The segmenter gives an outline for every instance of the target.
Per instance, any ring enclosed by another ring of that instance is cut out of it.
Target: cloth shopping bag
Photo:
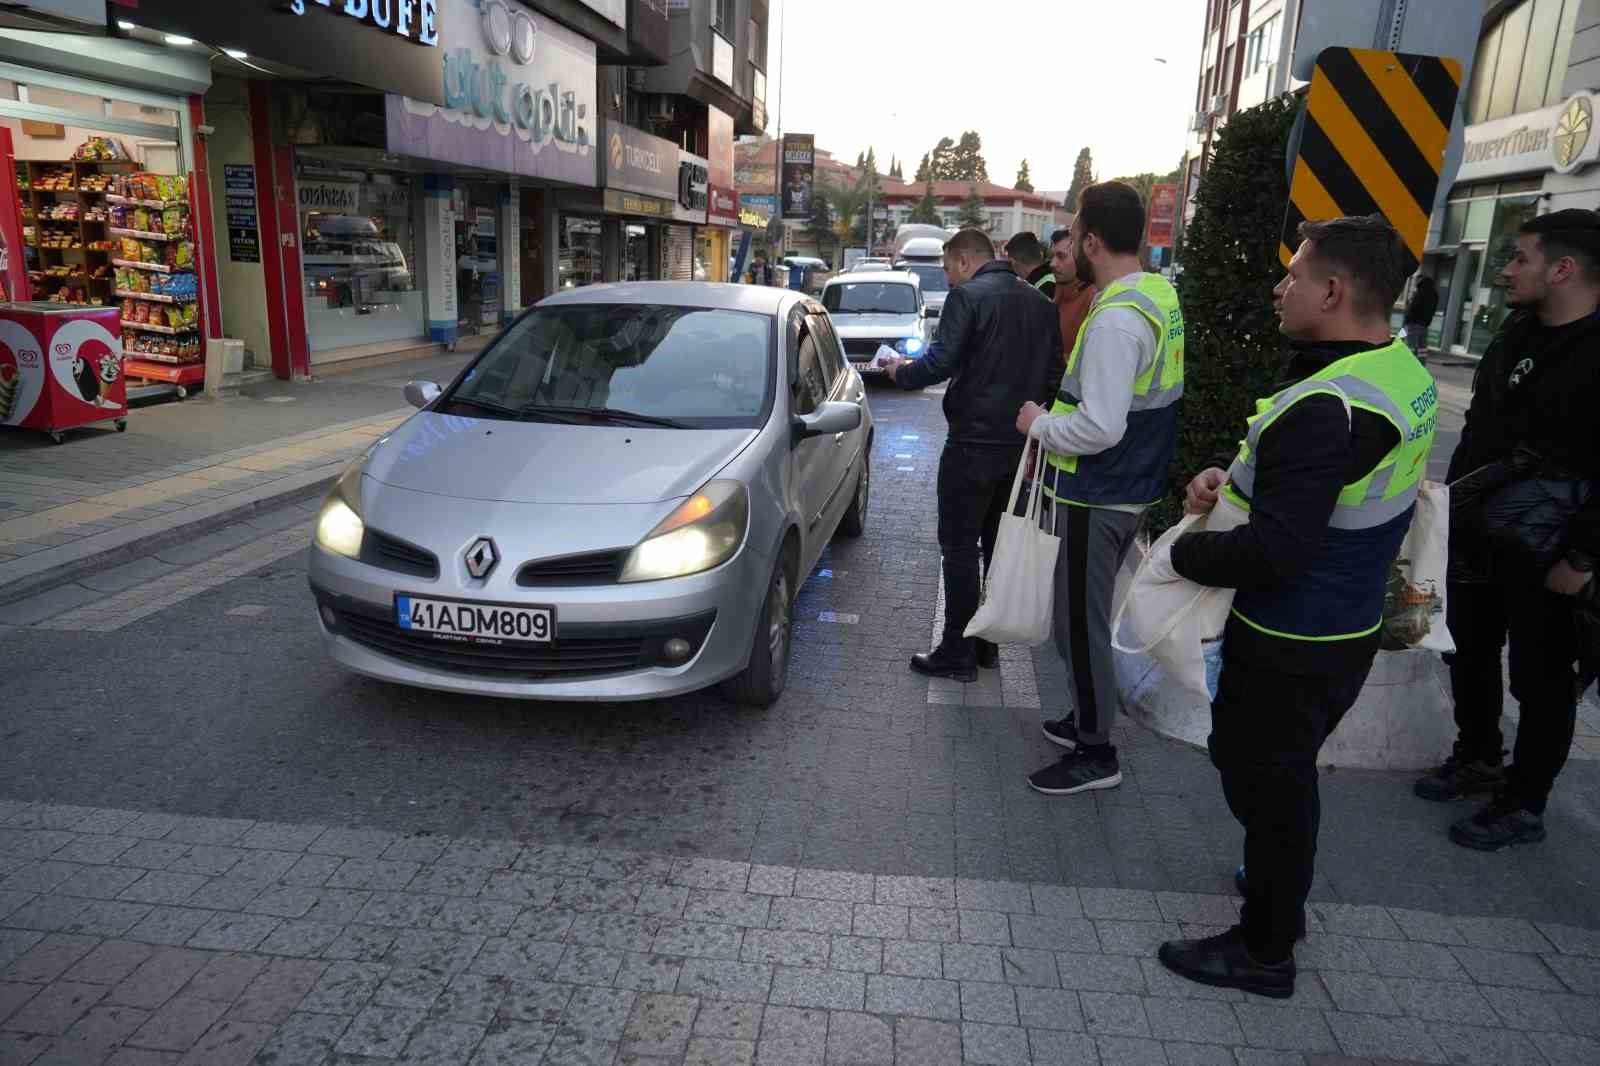
[[[1456,648],[1446,623],[1446,576],[1449,559],[1450,490],[1447,485],[1423,480],[1411,522],[1386,588],[1381,646],[1386,650],[1418,649],[1452,654]]]
[[[997,643],[1041,644],[1051,637],[1055,568],[1060,542],[1053,529],[1041,529],[1040,514],[1042,505],[1044,449],[1025,449],[1017,468],[1008,505],[1000,521],[992,562],[986,575],[983,600],[963,634],[969,638],[981,638]],[[1023,513],[1017,514],[1026,475],[1031,481]]]
[[[1201,699],[1213,699],[1220,666],[1221,638],[1232,605],[1234,589],[1204,586],[1187,580],[1156,580],[1150,573],[1150,559],[1186,533],[1200,531],[1224,532],[1244,523],[1249,516],[1226,496],[1221,495],[1209,515],[1187,514],[1156,541],[1137,570],[1112,621],[1113,648],[1128,654],[1147,654],[1154,658],[1173,682]]]

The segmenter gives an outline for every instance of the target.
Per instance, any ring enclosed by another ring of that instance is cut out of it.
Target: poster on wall
[[[787,220],[792,219],[804,220],[810,218],[815,165],[814,135],[785,133],[782,142],[782,217]]]
[[[1147,215],[1146,244],[1152,247],[1170,247],[1173,242],[1178,187],[1174,184],[1157,184],[1152,187]]]
[[[225,186],[225,204],[228,218],[230,259],[234,262],[260,263],[259,233],[254,165],[226,164],[224,168]]]

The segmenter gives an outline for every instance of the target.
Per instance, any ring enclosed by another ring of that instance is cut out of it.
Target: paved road
[[[180,1052],[229,1023],[213,1000],[177,992],[200,965],[235,965],[238,995],[267,972],[269,958],[311,958],[273,980],[299,992],[290,1009],[232,1013],[249,1053],[271,1041],[278,1057],[262,1061],[319,1062],[321,1052],[283,1050],[341,1023],[325,1046],[386,1062],[401,1049],[384,1027],[441,1041],[482,1039],[506,1006],[440,1010],[445,981],[553,981],[548,1062],[610,1061],[657,1022],[681,1036],[662,1061],[681,1062],[691,1033],[712,1043],[692,1062],[751,1061],[761,1009],[742,1019],[711,1020],[721,999],[769,1001],[759,1061],[846,1061],[858,1037],[866,1062],[1217,1062],[1229,1047],[1441,1061],[1599,1061],[1600,764],[1574,762],[1551,806],[1549,843],[1507,854],[1482,856],[1455,848],[1442,835],[1461,810],[1419,803],[1403,776],[1352,772],[1329,774],[1307,978],[1298,1016],[1166,999],[1178,992],[1147,966],[1139,967],[1154,938],[1228,919],[1239,836],[1203,754],[1125,727],[1124,786],[1083,799],[1046,799],[1025,788],[1023,774],[1052,756],[1037,730],[1041,710],[1026,705],[948,704],[904,668],[924,648],[938,606],[932,487],[942,428],[937,397],[876,392],[875,503],[867,537],[834,545],[802,590],[791,691],[769,712],[738,711],[711,695],[616,707],[525,705],[406,690],[342,674],[322,658],[312,627],[302,562],[311,504],[280,511],[101,577],[105,611],[74,602],[1,608],[7,714],[0,718],[0,1063],[42,1050],[89,1008],[50,1014],[34,998],[118,985],[142,966],[191,968],[143,1008],[115,995],[129,1032],[155,1024],[143,1047]],[[457,838],[488,848],[466,865],[540,876],[528,899],[485,894],[444,855]],[[1031,687],[1049,715],[1060,709],[1061,665],[1048,648],[1033,655]],[[434,965],[431,982],[401,971],[444,949],[524,951],[513,965],[501,955]],[[337,860],[300,884],[252,846],[299,862],[298,852],[357,863],[343,874]],[[421,895],[409,917],[382,921],[361,910],[388,889]],[[62,977],[92,950],[122,958],[125,973]],[[117,879],[115,904],[91,905],[61,885]],[[769,893],[832,901],[774,919]],[[953,878],[982,882],[969,920],[957,908]],[[629,921],[571,923],[572,913],[629,911]],[[1066,986],[1040,1006],[1010,985]],[[1549,988],[1541,1015],[1527,994],[1497,986]],[[100,944],[187,944],[190,954]],[[437,896],[472,898],[441,920]],[[433,992],[379,987],[414,977]],[[437,834],[445,843],[408,850],[407,841]],[[235,951],[244,962],[223,964],[204,952]],[[684,958],[723,957],[725,964],[688,966]]]

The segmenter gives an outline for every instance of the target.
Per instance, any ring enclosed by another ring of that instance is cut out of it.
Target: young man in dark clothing
[[[976,667],[998,668],[998,646],[966,637],[964,632],[980,601],[980,558],[986,571],[1025,441],[1014,426],[1016,409],[1040,396],[1061,348],[1056,307],[1016,276],[1008,264],[995,259],[992,241],[978,229],[961,229],[944,245],[944,265],[951,289],[940,315],[938,333],[921,358],[889,366],[886,372],[904,390],[951,381],[942,404],[949,428],[937,478],[938,534],[943,560],[945,611],[942,640],[931,652],[912,657],[911,668],[920,674],[966,681],[976,680]]]
[[[1565,529],[1565,556],[1546,573],[1519,572],[1500,554],[1471,542],[1459,515],[1452,523],[1452,572],[1447,594],[1448,625],[1458,650],[1449,656],[1458,737],[1451,757],[1415,783],[1416,795],[1441,802],[1475,794],[1497,793],[1481,811],[1452,825],[1449,834],[1459,845],[1486,850],[1545,839],[1543,816],[1548,795],[1567,758],[1574,735],[1577,699],[1574,599],[1589,584],[1600,549],[1600,496],[1595,496]],[[1513,312],[1491,342],[1476,372],[1472,401],[1449,471],[1451,481],[1527,446],[1553,465],[1580,477],[1600,478],[1600,365],[1595,356],[1600,333],[1600,212],[1572,209],[1539,216],[1522,226],[1515,255],[1500,274]],[[1521,710],[1513,764],[1502,772],[1502,651],[1510,641],[1510,684]]]
[[[1240,925],[1215,937],[1162,944],[1158,958],[1171,970],[1191,980],[1281,998],[1292,995],[1295,979],[1293,952],[1313,876],[1320,811],[1316,758],[1323,743],[1357,700],[1377,652],[1387,577],[1410,523],[1434,433],[1437,397],[1433,381],[1406,346],[1389,335],[1388,313],[1404,282],[1403,245],[1390,225],[1374,216],[1307,223],[1287,276],[1275,290],[1282,332],[1291,342],[1291,358],[1279,390],[1258,403],[1244,442],[1228,469],[1209,468],[1190,482],[1185,509],[1208,513],[1222,494],[1248,514],[1248,522],[1230,531],[1187,534],[1149,563],[1155,576],[1235,589],[1208,745],[1230,809],[1244,827],[1247,876]]]
[[[1438,290],[1433,278],[1427,275],[1423,275],[1418,278],[1415,289],[1405,309],[1403,321],[1403,338],[1420,361],[1426,362],[1426,341],[1427,331],[1438,306]]]
[[[1045,262],[1045,252],[1042,244],[1033,233],[1025,231],[1012,236],[1006,243],[1006,254],[1018,276],[1054,302],[1057,280],[1050,265]]]

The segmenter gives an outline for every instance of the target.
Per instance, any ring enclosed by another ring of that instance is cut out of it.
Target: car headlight
[[[922,352],[925,346],[924,342],[921,338],[913,337],[901,339],[896,346],[902,353],[908,356],[917,356]]]
[[[325,550],[353,559],[359,558],[364,534],[364,523],[361,517],[361,503],[360,484],[368,457],[365,452],[347,466],[335,483],[320,509],[315,531],[315,542]]]
[[[628,555],[620,576],[622,582],[648,581],[685,576],[711,569],[728,560],[743,542],[748,522],[748,494],[742,483],[729,480],[710,481],[662,521]]]

